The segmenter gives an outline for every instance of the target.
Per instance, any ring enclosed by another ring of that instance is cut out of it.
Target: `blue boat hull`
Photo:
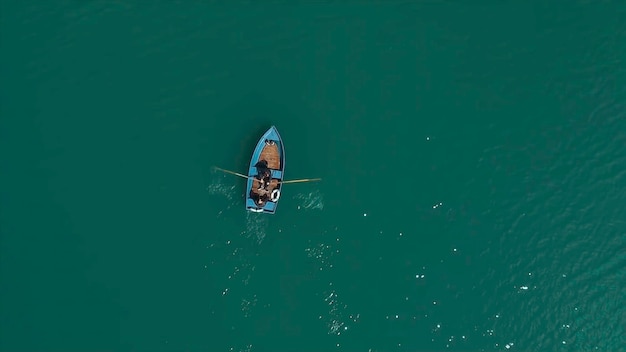
[[[275,214],[280,197],[281,188],[284,177],[285,155],[283,142],[275,126],[271,126],[263,135],[258,142],[253,152],[248,171],[249,178],[247,182],[246,193],[246,209],[253,212],[262,213]],[[257,168],[260,161],[263,166],[266,165],[269,170],[271,175],[266,187],[262,187],[262,181],[256,177],[263,168]],[[265,200],[260,204],[259,199]]]

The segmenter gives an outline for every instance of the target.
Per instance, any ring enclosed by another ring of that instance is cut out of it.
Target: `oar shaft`
[[[295,183],[308,182],[321,181],[321,178],[314,178],[312,179],[305,179],[291,180],[285,181],[279,182],[283,184]]]
[[[215,169],[228,173],[241,177],[248,179],[249,178],[253,178],[253,176],[248,176],[232,171],[224,169],[218,167],[214,167]]]
[[[312,178],[310,179],[302,179],[283,181],[279,181],[279,183],[286,184],[293,183],[312,182],[317,181],[321,181],[321,178]],[[254,176],[247,176],[243,174],[228,170],[217,167],[214,166],[215,169],[231,174],[244,178],[249,179],[254,178]]]

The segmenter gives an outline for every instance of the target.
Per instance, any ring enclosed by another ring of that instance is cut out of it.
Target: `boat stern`
[[[246,207],[249,211],[257,213],[265,213],[274,214],[276,209],[276,203],[268,201],[263,207],[259,207],[252,199],[248,198],[246,202]]]

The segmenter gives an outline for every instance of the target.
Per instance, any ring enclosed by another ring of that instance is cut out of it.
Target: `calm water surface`
[[[0,251],[0,349],[4,351],[444,351],[626,351],[626,298],[626,105],[626,6],[621,2],[466,4],[451,1],[269,2],[261,4],[238,2],[5,1],[0,4]],[[257,138],[272,124],[277,126],[286,144],[286,178],[322,177],[324,181],[285,186],[278,213],[272,216],[245,213],[243,179],[211,170],[213,165],[244,173]]]

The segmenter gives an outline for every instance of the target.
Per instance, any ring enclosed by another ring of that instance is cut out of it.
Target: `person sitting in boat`
[[[250,197],[253,201],[258,207],[262,207],[266,204],[268,199],[269,199],[269,192],[258,193],[251,190],[250,193]]]
[[[260,187],[262,188],[257,189],[257,193],[261,196],[268,196],[271,192],[266,188]]]
[[[271,174],[270,170],[268,168],[264,173],[261,181],[259,189],[262,189],[267,190],[270,184]]]
[[[269,197],[267,194],[263,194],[265,195],[261,195],[255,203],[256,203],[258,207],[262,207],[266,204]]]
[[[256,178],[260,180],[261,180],[266,173],[269,172],[271,173],[268,166],[268,162],[265,160],[259,160],[255,165],[256,170],[257,168],[257,173]]]
[[[268,188],[271,177],[271,171],[268,166],[268,162],[265,160],[261,160],[254,165],[257,169],[257,174],[255,177],[259,182],[259,186],[258,188],[259,190]]]

